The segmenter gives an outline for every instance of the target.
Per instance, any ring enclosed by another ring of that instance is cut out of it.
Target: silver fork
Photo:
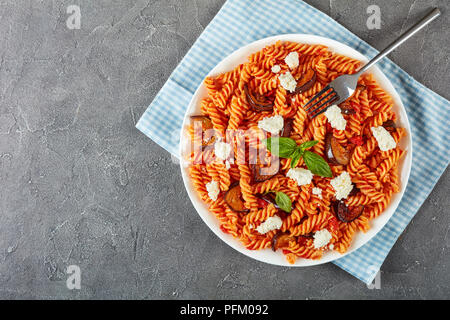
[[[350,75],[342,75],[331,82],[323,89],[318,93],[306,104],[303,107],[311,118],[315,117],[326,111],[331,104],[340,104],[350,97],[355,91],[359,77],[373,65],[395,49],[429,23],[440,15],[440,11],[438,8],[434,8],[431,12],[404,33],[396,40],[372,59],[366,65],[359,69],[357,73]]]

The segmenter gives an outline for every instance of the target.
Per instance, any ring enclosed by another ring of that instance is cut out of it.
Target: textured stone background
[[[0,8],[0,298],[200,298],[272,298],[276,299],[313,298],[450,298],[449,174],[447,170],[431,195],[394,247],[382,268],[382,289],[370,290],[361,282],[332,264],[303,269],[281,268],[254,261],[235,251],[217,238],[200,219],[188,199],[177,167],[166,152],[134,128],[136,122],[182,57],[222,5],[223,0],[71,1],[27,1],[1,0]],[[388,0],[340,1],[308,0],[310,4],[325,12],[377,48],[385,46],[433,5],[440,6],[445,15],[391,55],[392,59],[422,83],[449,99],[449,1]],[[66,288],[65,268],[72,264],[80,265],[82,272],[82,289],[71,291]],[[366,28],[366,9],[369,4],[378,4],[382,12],[382,29],[370,31]],[[69,4],[81,5],[81,30],[68,30],[66,9]]]

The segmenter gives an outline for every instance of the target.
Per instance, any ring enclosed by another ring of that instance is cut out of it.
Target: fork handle
[[[439,8],[434,8],[433,10],[418,22],[405,32],[402,35],[383,50],[371,60],[356,73],[359,76],[376,63],[395,49],[412,36],[441,14]]]

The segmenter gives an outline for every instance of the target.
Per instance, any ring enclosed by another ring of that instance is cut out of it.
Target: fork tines
[[[326,111],[331,104],[339,99],[337,92],[333,88],[328,85],[314,96],[314,97],[309,100],[307,104],[303,107],[307,113],[311,118],[314,118],[322,113]],[[315,108],[311,110],[314,106]],[[325,95],[322,97],[320,96]]]

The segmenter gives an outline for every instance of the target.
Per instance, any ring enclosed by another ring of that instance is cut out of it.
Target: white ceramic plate
[[[391,202],[383,213],[371,222],[371,229],[366,233],[358,232],[355,236],[352,243],[345,255],[334,251],[326,252],[320,260],[299,259],[292,265],[287,262],[285,257],[280,251],[274,252],[270,249],[260,250],[248,250],[236,239],[230,235],[222,232],[219,227],[219,222],[213,214],[209,212],[207,207],[197,194],[190,179],[187,168],[188,164],[184,159],[184,155],[189,139],[184,130],[182,130],[180,142],[181,166],[181,171],[186,190],[195,208],[203,220],[216,235],[230,246],[242,253],[254,259],[268,263],[283,266],[309,266],[326,263],[340,258],[354,251],[362,246],[378,233],[391,217],[395,211],[404,193],[410,173],[412,157],[412,145],[410,133],[410,127],[406,112],[399,96],[391,83],[375,65],[368,72],[373,74],[378,82],[391,96],[395,102],[394,110],[398,116],[397,124],[407,129],[407,136],[402,138],[400,145],[403,149],[407,150],[406,157],[403,157],[399,165],[401,185],[401,191],[393,196]],[[288,34],[270,37],[256,41],[235,51],[216,66],[208,75],[216,75],[233,69],[238,65],[247,61],[249,55],[279,40],[284,41],[290,41],[309,44],[321,44],[327,46],[331,50],[337,53],[366,62],[367,58],[357,51],[337,41],[318,36],[302,34]],[[200,100],[208,95],[205,87],[202,83],[195,93],[186,112],[183,125],[183,129],[188,125],[190,116],[200,114]]]

